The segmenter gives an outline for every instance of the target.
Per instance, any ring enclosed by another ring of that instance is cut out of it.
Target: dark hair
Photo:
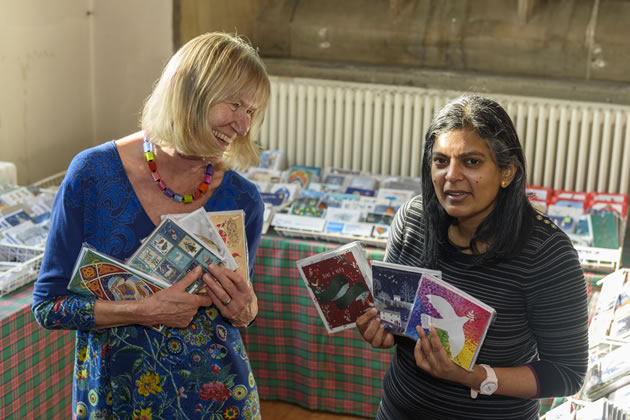
[[[448,228],[456,219],[449,216],[437,198],[431,176],[432,152],[436,138],[442,134],[459,129],[473,129],[479,137],[486,140],[496,162],[501,170],[513,163],[516,168],[515,177],[508,187],[499,189],[494,209],[478,227],[471,241],[471,248],[476,254],[476,243],[488,243],[488,249],[476,259],[479,264],[514,255],[520,251],[532,228],[535,212],[526,195],[526,165],[521,144],[510,117],[500,105],[491,99],[479,96],[461,96],[443,107],[434,117],[425,137],[424,152],[422,167],[422,187],[424,231],[424,262],[427,267],[435,267],[440,256],[453,252],[453,248],[448,245]]]

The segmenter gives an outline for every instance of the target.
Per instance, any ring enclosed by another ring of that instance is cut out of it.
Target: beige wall
[[[85,17],[86,1],[62,0],[53,2],[32,0],[0,0],[0,160],[14,162],[18,170],[18,183],[26,183],[47,176],[68,163],[72,152],[92,143],[89,19]]]
[[[18,170],[18,183],[25,185],[65,169],[74,155],[83,149],[126,134],[137,129],[138,112],[161,68],[172,52],[172,0],[0,0],[0,161],[14,161]]]

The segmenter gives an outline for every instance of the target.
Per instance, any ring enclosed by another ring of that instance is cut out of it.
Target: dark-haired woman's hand
[[[356,322],[357,328],[363,339],[373,347],[375,348],[386,349],[393,347],[395,343],[393,335],[385,330],[377,316],[379,311],[375,308],[371,308],[358,318]]]
[[[429,329],[429,337],[421,326],[415,327],[419,337],[416,343],[414,350],[414,354],[416,365],[434,377],[461,383],[465,380],[467,371],[453,362],[449,357],[439,338],[436,328],[432,325]]]

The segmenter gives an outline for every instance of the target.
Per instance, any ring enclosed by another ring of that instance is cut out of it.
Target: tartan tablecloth
[[[255,324],[242,334],[258,385],[261,398],[288,401],[311,409],[351,414],[373,418],[380,400],[383,377],[390,363],[393,351],[375,350],[362,341],[355,328],[328,336],[294,263],[299,259],[335,248],[338,244],[265,235],[262,239],[254,268],[255,272],[254,287],[259,299],[259,314]],[[33,418],[62,419],[71,418],[71,395],[74,354],[74,333],[70,331],[51,331],[40,328],[34,319],[30,310],[33,288],[31,284],[0,299],[0,419],[29,419]],[[595,283],[606,274],[585,273],[591,313],[599,294],[599,288]],[[381,249],[367,248],[368,259],[381,261],[385,252]],[[564,399],[542,400],[541,415]]]
[[[36,322],[31,312],[33,285],[18,290],[0,299],[0,419],[72,419],[71,409],[73,364],[74,358],[74,333],[67,331],[51,331],[42,329]]]
[[[296,267],[297,260],[341,246],[336,244],[264,235],[255,261],[254,288],[258,296],[259,313],[255,324],[242,334],[258,386],[261,399],[275,399],[295,403],[310,409],[350,414],[374,418],[382,391],[382,380],[394,352],[373,349],[362,340],[355,329],[328,335]],[[367,248],[369,260],[383,260],[384,249]]]

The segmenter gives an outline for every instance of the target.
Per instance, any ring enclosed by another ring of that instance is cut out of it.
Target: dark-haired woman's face
[[[503,180],[510,184],[509,170],[501,170],[496,163],[493,155],[486,140],[478,136],[474,130],[466,129],[457,129],[438,136],[433,146],[431,162],[431,173],[433,185],[439,202],[450,216],[456,218],[461,222],[478,226],[487,216],[495,206],[495,201]]]

